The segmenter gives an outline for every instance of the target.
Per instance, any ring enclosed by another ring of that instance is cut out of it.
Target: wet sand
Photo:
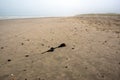
[[[4,20],[0,20],[0,80],[119,80],[120,78],[120,16],[95,16],[91,15],[93,16],[80,16],[70,17],[46,18],[26,19],[22,19]]]

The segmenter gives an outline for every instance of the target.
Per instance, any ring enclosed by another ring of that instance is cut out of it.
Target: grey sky
[[[0,0],[0,16],[66,16],[79,14],[88,13],[120,13],[120,0]]]

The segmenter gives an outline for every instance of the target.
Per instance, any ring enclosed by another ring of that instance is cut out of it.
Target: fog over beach
[[[18,0],[20,1],[16,0],[0,0],[0,16],[42,16],[46,17],[67,16],[72,16],[80,14],[99,13],[120,13],[120,1],[118,0],[34,0],[36,1],[32,0]]]

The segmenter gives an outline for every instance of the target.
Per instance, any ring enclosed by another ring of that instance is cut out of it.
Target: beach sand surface
[[[95,16],[91,15],[89,16],[82,16],[68,17],[44,18],[18,19],[4,20],[0,20],[0,80],[119,80],[120,78],[120,16],[99,15]],[[61,45],[61,43],[65,45],[61,47],[57,47]]]

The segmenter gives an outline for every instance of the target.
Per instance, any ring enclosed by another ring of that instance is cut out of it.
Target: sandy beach
[[[0,20],[0,80],[119,80],[120,78],[120,15],[115,16],[105,15],[89,15],[87,16],[64,17],[48,18],[36,18],[22,19],[18,19]]]

